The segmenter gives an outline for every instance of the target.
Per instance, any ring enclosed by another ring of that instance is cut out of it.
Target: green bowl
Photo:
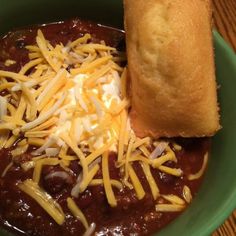
[[[219,93],[219,99],[221,110],[221,123],[223,127],[219,133],[213,139],[213,148],[206,176],[198,194],[189,208],[178,218],[159,233],[160,236],[173,236],[177,235],[188,236],[206,236],[211,234],[227,217],[236,207],[236,108],[236,56],[225,43],[218,33],[214,32],[215,55],[217,80],[220,86]],[[67,18],[78,17],[93,20],[97,22],[121,28],[123,27],[123,22],[122,18],[123,14],[122,0],[42,0],[38,1],[30,0],[0,0],[0,34],[3,34],[15,28],[30,25],[37,23],[44,23],[62,20]],[[11,235],[0,229],[0,235],[4,236]]]

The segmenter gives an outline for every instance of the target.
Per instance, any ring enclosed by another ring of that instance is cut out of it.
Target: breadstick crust
[[[128,69],[131,80],[131,124],[137,136],[142,137],[146,136],[159,137],[197,137],[212,136],[220,129],[219,118],[219,110],[217,102],[217,97],[213,48],[211,25],[212,14],[209,0],[124,0],[126,41],[128,62]]]

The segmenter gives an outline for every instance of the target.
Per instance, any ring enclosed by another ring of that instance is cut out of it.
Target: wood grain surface
[[[213,2],[213,10],[214,24],[217,29],[223,37],[225,40],[234,50],[236,53],[236,0],[212,0]],[[224,224],[213,233],[212,236],[236,236],[236,209],[231,215],[224,223]]]
[[[213,4],[213,8],[214,24],[223,37],[232,48],[236,51],[236,0],[212,0]]]

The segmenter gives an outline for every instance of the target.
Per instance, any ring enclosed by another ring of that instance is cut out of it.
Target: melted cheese
[[[7,140],[8,142],[9,133],[11,133],[7,130],[3,131],[2,131],[0,135],[0,149],[4,148],[4,145],[5,147]]]
[[[22,126],[21,130],[24,132],[25,131],[33,128],[41,124],[51,117],[53,114],[60,106],[63,102],[66,96],[64,93],[61,97],[50,110],[41,116],[40,116],[36,119],[33,121],[28,123],[23,126]]]
[[[121,76],[121,96],[122,98],[126,98],[127,96],[127,69],[125,68]]]
[[[112,138],[107,144],[103,146],[99,149],[96,150],[92,153],[86,157],[87,163],[89,164],[95,160],[95,159],[101,155],[110,148],[114,141]]]
[[[33,120],[36,118],[37,114],[38,107],[35,100],[33,93],[25,86],[22,83],[21,88],[22,86],[22,91],[26,98],[27,98],[30,105],[30,110],[28,120],[32,121]]]
[[[16,111],[16,109],[12,104],[8,103],[7,105],[7,109],[12,117],[13,115],[14,117],[14,115]]]
[[[150,167],[147,163],[142,163],[142,168],[145,174],[147,180],[149,184],[153,197],[154,200],[156,200],[159,195],[159,190],[157,185],[153,177],[151,172]]]
[[[110,182],[112,186],[116,187],[116,188],[121,190],[122,188],[123,190],[123,186],[121,182],[117,180],[113,179],[110,179]],[[104,185],[104,183],[103,179],[93,179],[90,183],[89,185],[92,186],[100,185]]]
[[[164,164],[165,162],[170,161],[174,161],[176,160],[174,154],[173,156],[171,152],[170,154],[169,152],[164,155],[157,158],[152,161],[152,166],[155,168],[157,168]]]
[[[100,66],[108,62],[112,57],[110,56],[104,56],[106,57],[99,58],[90,63],[89,64],[77,69],[72,69],[70,72],[75,75],[78,74],[87,73],[85,72],[91,71],[98,68]]]
[[[3,91],[5,89],[10,89],[17,84],[14,82],[9,82],[2,80],[4,81],[1,81],[0,87],[0,91]]]
[[[5,168],[2,173],[1,176],[3,178],[11,168],[13,166],[13,162],[10,162]]]
[[[147,147],[144,146],[146,145],[143,145],[139,146],[139,148],[146,157],[149,157],[151,153],[148,151]]]
[[[134,144],[133,145],[133,149],[132,147],[133,151],[137,149],[139,147],[145,144],[149,144],[150,142],[150,138],[148,137],[146,137],[142,139],[138,138],[136,140]]]
[[[0,122],[2,120],[5,115],[7,115],[7,101],[5,97],[0,96]]]
[[[94,223],[93,222],[85,232],[83,235],[84,236],[92,236],[93,235],[96,228],[96,224]]]
[[[87,43],[88,40],[91,39],[91,35],[89,34],[85,34],[83,37],[79,38],[72,42],[71,42],[69,46],[71,47],[71,48],[81,44],[83,43]]]
[[[43,91],[37,99],[38,109],[41,111],[46,104],[51,100],[54,94],[56,94],[59,89],[64,85],[65,85],[66,81],[65,75],[66,77],[66,71],[64,70],[60,70],[55,77],[55,78],[51,80],[49,84],[45,87]]]
[[[49,128],[56,124],[58,122],[58,118],[54,117],[53,117],[49,119],[43,123],[42,123],[34,128],[31,129],[31,131],[41,131]]]
[[[136,178],[135,179],[135,174],[132,170],[132,167],[128,167],[130,166],[129,161],[131,154],[132,148],[135,140],[135,136],[133,135],[131,135],[129,143],[126,154],[125,163],[125,174],[124,181],[126,182],[128,181],[129,173],[129,171],[130,173],[129,168],[131,168],[131,171],[134,177],[135,180]]]
[[[62,134],[61,137],[68,145],[74,152],[77,155],[81,162],[81,164],[85,172],[86,172],[88,167],[87,167],[89,163],[87,161],[85,158],[84,154],[83,153],[73,140],[71,140],[69,136],[65,134]]]
[[[162,197],[168,201],[173,204],[181,205],[185,205],[185,201],[176,195],[170,194],[172,195],[162,195]]]
[[[129,164],[128,169],[130,178],[136,193],[138,199],[140,200],[144,198],[145,194],[145,192],[140,181],[137,176],[131,164],[130,166]]]
[[[96,164],[88,173],[83,179],[84,180],[80,183],[79,187],[79,191],[82,192],[86,189],[91,181],[97,173],[99,169],[100,168],[98,164]]]
[[[163,166],[159,166],[158,168],[159,170],[168,174],[173,175],[178,177],[182,176],[183,172],[181,169],[177,168],[172,168],[165,166],[161,165]]]
[[[198,172],[194,174],[190,174],[188,177],[188,179],[192,181],[193,180],[199,179],[203,174],[207,166],[208,160],[208,154],[207,152],[204,156],[203,163],[201,168]]]
[[[22,146],[18,144],[17,147],[16,149],[15,147],[15,149],[11,151],[11,154],[13,157],[22,155],[23,154],[26,152],[29,146],[28,144],[22,145]]]
[[[121,161],[123,158],[125,141],[124,138],[126,128],[127,120],[127,114],[125,110],[123,112],[122,110],[121,117],[121,126],[120,126],[121,128],[119,138],[118,155],[118,162],[122,162]]]
[[[8,59],[4,62],[5,67],[6,66],[10,66],[15,64],[16,62],[16,61]]]
[[[27,179],[27,180],[19,184],[18,185],[19,188],[24,192],[34,199],[51,217],[55,220],[57,224],[62,225],[65,219],[65,216],[61,208],[56,201],[53,200],[52,197],[39,187],[36,183],[29,179]]]
[[[156,211],[159,212],[179,212],[184,210],[185,206],[181,205],[169,204],[157,204],[156,207]]]
[[[10,148],[15,142],[18,138],[18,136],[14,135],[12,135],[7,141],[4,146],[6,148]]]
[[[0,70],[0,77],[5,77],[10,78],[16,81],[17,82],[24,82],[28,80],[28,77],[24,75],[22,75],[18,73],[6,71]]]
[[[87,220],[84,215],[82,211],[80,209],[76,204],[73,199],[69,197],[68,199],[67,197],[67,205],[70,210],[74,216],[75,217],[79,219],[86,229],[90,228],[89,227]]]
[[[5,130],[13,130],[17,127],[15,125],[10,123],[11,124],[5,123],[1,123],[0,126],[0,131]]]
[[[153,163],[149,160],[149,159],[144,156],[143,156],[138,153],[137,154],[137,155],[130,156],[132,157],[129,159],[129,162],[140,161],[142,162],[140,163],[144,163],[150,165]]]
[[[43,158],[45,159],[41,159],[36,162],[33,174],[33,180],[35,183],[39,183],[42,170],[43,165],[58,165],[60,161],[56,158]]]
[[[108,202],[112,207],[116,207],[117,206],[117,202],[113,192],[110,178],[109,169],[108,156],[108,152],[104,152],[106,153],[103,153],[102,162],[102,172],[103,176],[104,184],[105,191]]]
[[[184,185],[183,190],[183,197],[187,203],[190,203],[192,200],[192,194],[190,188],[186,185]]]
[[[19,72],[19,74],[23,75],[29,70],[42,62],[43,60],[42,58],[38,58],[36,59],[31,61],[27,63],[23,66]]]
[[[36,41],[39,48],[43,56],[49,64],[53,70],[57,72],[59,70],[58,66],[54,62],[51,56],[50,55],[50,51],[49,46],[46,41],[43,35],[41,30],[38,30],[38,36],[36,37]]]

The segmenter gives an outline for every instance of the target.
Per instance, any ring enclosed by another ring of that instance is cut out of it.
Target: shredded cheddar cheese
[[[106,153],[103,153],[102,162],[102,169],[104,184],[104,186],[107,198],[108,201],[111,206],[114,207],[117,205],[117,201],[116,200],[113,192],[110,178],[108,162],[108,152],[104,152]]]
[[[192,194],[190,188],[186,185],[184,185],[183,190],[183,197],[187,203],[190,203],[192,200]]]
[[[89,227],[87,220],[82,212],[73,200],[73,199],[69,197],[68,199],[67,197],[67,203],[68,207],[74,216],[80,220],[86,229],[90,228]]]
[[[162,197],[170,202],[170,203],[180,205],[185,205],[185,201],[176,195],[170,194],[172,195],[162,195]]]
[[[33,180],[35,183],[39,183],[40,178],[42,169],[43,164],[44,165],[57,165],[59,164],[59,160],[56,158],[44,158],[42,159],[41,159],[36,162],[33,174]]]
[[[123,186],[121,182],[117,180],[113,179],[110,179],[111,185],[121,190],[122,188],[123,190]],[[93,179],[90,183],[89,185],[92,186],[100,185],[104,185],[104,183],[103,179]]]
[[[79,187],[81,193],[82,192],[87,188],[87,187],[94,177],[98,171],[99,169],[99,165],[97,164],[88,172],[87,177],[86,175]]]
[[[19,184],[18,185],[18,186],[21,190],[29,195],[46,211],[59,225],[63,224],[64,220],[65,220],[65,216],[61,208],[52,198],[52,197],[43,190],[33,181],[29,179],[27,179],[27,180]]]
[[[150,170],[150,166],[146,163],[143,162],[142,165],[142,167],[148,182],[153,196],[153,199],[156,200],[159,195],[159,190],[157,185],[154,179]]]
[[[207,166],[208,160],[208,152],[204,155],[203,164],[201,168],[197,173],[189,175],[188,178],[188,179],[192,181],[193,180],[199,179],[203,174]]]
[[[145,192],[140,181],[137,176],[132,166],[130,164],[128,167],[129,174],[133,185],[137,195],[137,197],[140,201],[145,195]]]
[[[183,205],[167,204],[157,204],[156,207],[156,211],[161,212],[180,212],[180,211],[184,210],[185,206]]]
[[[85,214],[79,208],[76,203],[76,198],[90,186],[100,185],[104,187],[106,198],[111,207],[117,207],[116,191],[121,191],[127,187],[136,193],[136,197],[140,200],[145,197],[146,191],[134,165],[140,165],[153,197],[156,202],[160,197],[169,203],[167,204],[156,204],[156,210],[163,212],[181,211],[192,198],[190,190],[186,185],[183,190],[183,196],[185,201],[178,196],[166,195],[161,194],[156,181],[153,176],[153,171],[163,172],[174,176],[181,177],[183,173],[181,169],[168,167],[164,164],[169,161],[177,162],[177,157],[167,142],[164,153],[154,158],[151,149],[154,140],[149,137],[140,138],[136,137],[131,127],[128,113],[130,102],[127,92],[127,69],[120,66],[117,62],[124,61],[124,57],[119,57],[115,48],[108,46],[103,42],[99,44],[90,42],[91,35],[87,34],[66,45],[60,44],[53,46],[45,38],[42,31],[38,30],[35,45],[29,45],[25,47],[29,52],[29,61],[22,67],[18,73],[0,70],[0,91],[5,89],[9,92],[0,98],[0,148],[12,148],[11,153],[13,158],[28,152],[30,146],[36,147],[31,153],[32,159],[20,165],[23,170],[33,169],[32,178],[18,184],[19,188],[34,199],[60,226],[65,221],[65,215],[57,202],[40,187],[40,182],[43,167],[60,165],[66,172],[70,172],[70,163],[75,160],[81,167],[81,172],[70,194],[75,198],[68,197],[67,205],[73,216],[80,220],[87,230],[91,230]],[[120,170],[121,179],[114,179],[110,177],[110,169],[109,154],[112,150],[117,153],[116,167]],[[189,180],[200,178],[208,161],[205,155],[203,167],[198,173],[189,176]],[[1,176],[4,177],[14,163],[12,161],[5,169]],[[173,150],[181,151],[181,147],[173,142]],[[5,63],[10,66],[13,62],[9,60]],[[98,177],[99,172],[102,176]]]
[[[13,165],[13,162],[10,162],[6,167],[3,172],[2,171],[1,177],[4,177],[6,174],[10,169]]]

